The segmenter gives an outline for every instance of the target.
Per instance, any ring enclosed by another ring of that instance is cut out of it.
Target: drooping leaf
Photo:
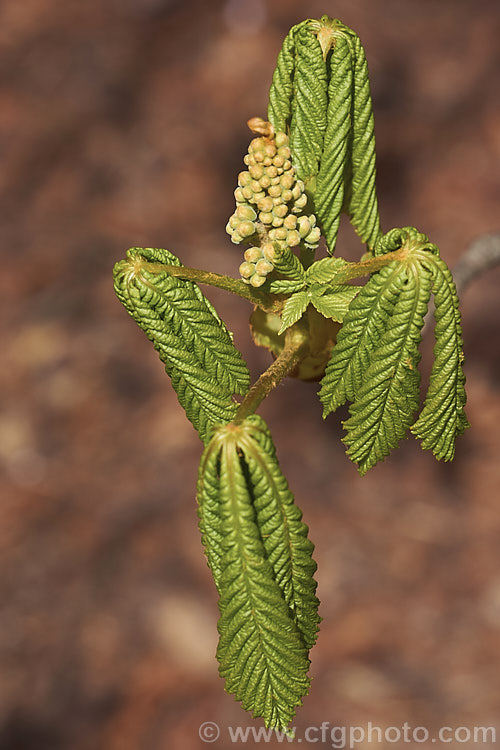
[[[363,376],[363,381],[350,408],[350,418],[343,424],[347,432],[343,442],[348,446],[348,455],[356,463],[362,475],[379,461],[384,459],[407,433],[419,404],[419,391],[420,375],[418,369],[420,355],[418,350],[422,329],[430,295],[430,273],[422,267],[408,265],[406,278],[386,325],[386,330],[380,338],[370,356],[370,363]]]
[[[451,273],[444,262],[435,255],[428,257],[425,261],[431,271],[435,308],[434,314],[436,322],[435,329],[434,363],[432,368],[429,387],[421,414],[411,429],[414,434],[422,440],[422,448],[431,450],[438,459],[448,461],[453,459],[455,451],[455,438],[463,433],[469,425],[464,409],[466,403],[465,378],[462,367],[463,357],[462,345],[463,345],[457,294]]]
[[[357,233],[371,250],[374,246],[381,233],[375,182],[376,172],[374,123],[368,69],[364,50],[358,36],[355,34],[351,37],[354,48],[354,63],[353,82],[354,92],[352,114],[352,146],[350,188],[346,210]]]
[[[166,250],[147,248],[132,248],[127,253],[127,259],[116,264],[114,272],[115,290],[118,298],[155,346],[189,419],[205,442],[212,424],[230,422],[237,408],[232,397],[234,393],[243,394],[249,387],[249,371],[232,341],[231,336],[209,302],[194,283],[171,276],[161,268],[161,264],[180,265],[178,259]]]
[[[302,521],[302,512],[295,502],[287,482],[280,470],[272,437],[264,421],[257,414],[247,418],[247,425],[251,426],[240,446],[253,483],[252,490],[259,528],[267,556],[273,568],[274,575],[301,633],[307,648],[311,648],[316,641],[319,621],[318,608],[319,603],[315,594],[316,584],[313,577],[317,567],[312,557],[314,547],[307,537],[308,527]]]
[[[393,262],[371,277],[352,302],[337,337],[337,343],[333,349],[331,359],[327,366],[319,394],[320,399],[324,406],[324,418],[347,400],[354,401],[370,362],[370,358],[380,338],[387,328],[390,317],[405,278],[404,270],[398,262]]]
[[[341,211],[343,206],[346,171],[350,158],[352,136],[351,127],[351,119],[353,88],[353,62],[350,44],[345,37],[339,36],[330,57],[330,75],[328,95],[327,124],[321,161],[314,198],[315,211],[325,237],[330,254],[334,253]]]
[[[279,468],[269,431],[261,418],[254,416],[241,422],[216,429],[201,461],[198,488],[200,527],[210,566],[214,573],[220,596],[219,644],[217,651],[221,675],[226,681],[226,689],[242,702],[243,708],[263,717],[267,727],[286,728],[309,685],[308,645],[314,642],[319,621],[313,574],[316,567],[311,555],[313,547],[307,539],[307,529]]]
[[[323,142],[326,130],[327,94],[328,81],[325,62],[319,41],[310,31],[306,25],[295,33],[295,63],[293,85],[293,98],[290,131],[290,145],[293,156],[293,162],[299,178],[306,182],[317,174],[323,149]]]
[[[302,27],[309,25],[307,20],[292,27],[284,41],[278,57],[269,94],[268,118],[276,132],[288,132],[291,120],[293,93],[293,83],[295,71],[296,41],[296,36]]]

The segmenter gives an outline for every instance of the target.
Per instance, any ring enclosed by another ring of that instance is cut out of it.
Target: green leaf
[[[326,294],[324,288],[313,289],[310,301],[313,305],[324,317],[332,319],[337,322],[343,322],[352,301],[362,287],[350,285],[340,285],[329,288]]]
[[[350,417],[344,424],[347,433],[343,441],[348,447],[348,456],[358,464],[359,472],[363,474],[390,453],[405,435],[413,420],[414,414],[419,405],[419,390],[420,376],[418,370],[420,355],[418,350],[422,329],[430,295],[430,272],[416,264],[409,267],[405,280],[387,323],[385,332],[380,338],[370,357],[370,363],[363,376],[363,381],[356,394],[354,403],[350,407]]]
[[[272,262],[276,271],[294,281],[301,282],[304,286],[305,278],[305,272],[302,264],[291,248],[284,243],[280,242],[273,243],[275,251],[275,255]]]
[[[351,137],[351,119],[353,88],[353,63],[350,42],[344,37],[338,36],[330,58],[330,78],[328,92],[327,124],[321,161],[314,198],[315,211],[325,236],[330,255],[334,252],[341,212],[343,206],[346,169],[350,159]]]
[[[295,503],[287,482],[280,470],[272,437],[264,420],[256,414],[245,420],[248,427],[245,438],[239,443],[253,483],[252,489],[258,524],[267,556],[273,568],[275,578],[282,592],[308,649],[316,642],[319,621],[318,608],[319,602],[315,594],[316,584],[313,577],[317,567],[312,557],[314,546],[307,538],[308,528],[302,521],[302,512]]]
[[[319,41],[309,30],[306,25],[295,34],[295,63],[293,85],[293,99],[290,132],[290,147],[292,151],[293,161],[298,177],[305,181],[317,174],[323,149],[323,142],[326,129],[327,91],[328,82],[325,62]]]
[[[198,431],[202,440],[206,442],[211,425],[218,423],[227,423],[234,417],[237,407],[232,397],[234,393],[244,394],[249,388],[249,371],[233,344],[231,336],[211,305],[195,284],[168,275],[159,264],[180,265],[178,259],[166,250],[147,248],[132,248],[127,253],[127,259],[116,264],[114,271],[115,292],[124,306],[155,346],[189,419]]]
[[[437,458],[448,461],[453,459],[455,451],[455,438],[463,433],[469,425],[464,409],[466,403],[465,378],[462,367],[463,357],[462,345],[463,345],[456,288],[449,270],[444,262],[435,255],[424,259],[431,271],[435,308],[434,314],[436,322],[435,329],[434,363],[432,368],[429,387],[421,414],[410,430],[422,441],[422,448],[431,450]]]
[[[295,66],[296,44],[296,35],[299,30],[308,24],[307,20],[292,27],[285,39],[278,56],[277,63],[273,76],[272,83],[269,94],[268,118],[276,132],[288,132],[291,120],[293,92],[293,82]]]
[[[337,337],[337,342],[333,350],[322,381],[319,396],[324,406],[324,418],[347,400],[354,401],[363,381],[365,372],[369,365],[371,355],[385,331],[405,277],[404,267],[398,262],[393,262],[371,277],[352,302]]]
[[[201,461],[198,488],[199,514],[203,540],[220,595],[219,644],[217,650],[221,676],[226,679],[226,689],[241,701],[244,709],[264,718],[267,727],[285,729],[309,687],[308,645],[314,642],[319,621],[313,576],[316,566],[312,558],[312,545],[307,538],[307,528],[279,469],[272,440],[266,425],[259,417],[253,416],[238,425],[234,424],[216,429]]]
[[[355,59],[353,79],[354,93],[352,116],[352,156],[350,188],[346,210],[357,233],[370,249],[373,248],[381,232],[375,181],[376,176],[374,123],[367,62],[364,50],[358,36],[354,32],[352,36],[355,53]]]
[[[278,335],[280,335],[288,328],[300,319],[305,311],[310,300],[310,297],[307,291],[300,291],[291,295],[286,301],[282,313],[282,324]]]
[[[305,283],[301,281],[290,280],[284,279],[278,279],[273,281],[269,285],[269,292],[277,294],[288,294],[303,289]]]
[[[347,265],[345,260],[339,257],[327,257],[315,262],[306,270],[305,275],[306,282],[310,287],[314,284],[322,284],[335,283],[335,277],[339,271]]]

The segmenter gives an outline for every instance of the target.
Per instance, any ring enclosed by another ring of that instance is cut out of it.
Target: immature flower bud
[[[295,170],[293,170],[291,161],[287,159],[284,163],[283,166],[284,173],[290,171],[294,173],[295,173]]]
[[[254,193],[250,186],[244,186],[246,187],[241,188],[244,199],[249,200],[253,198]]]
[[[288,233],[286,229],[282,227],[279,228],[270,230],[269,235],[270,239],[273,240],[286,240],[287,236]]]
[[[300,243],[300,239],[301,239],[299,234],[296,230],[292,230],[288,232],[286,240],[288,245],[291,247],[296,246]]]
[[[277,155],[273,158],[273,165],[277,167],[278,168],[283,166],[285,160],[281,156]]]
[[[286,202],[288,202],[292,200],[293,198],[292,191],[287,189],[284,189],[282,193],[282,199]]]
[[[271,158],[273,158],[276,154],[276,147],[274,143],[272,142],[268,142],[265,147],[264,149],[265,155]]]
[[[249,145],[249,151],[252,152],[263,151],[266,145],[266,141],[263,137],[260,137],[252,139]]]
[[[307,202],[307,196],[304,192],[295,202],[295,208],[299,209],[303,209],[306,206]]]
[[[288,213],[288,208],[285,204],[281,203],[274,207],[272,212],[274,216],[281,217],[279,218],[284,218]]]
[[[312,245],[316,244],[319,242],[321,234],[319,227],[314,227],[311,231],[305,238],[305,242]]]
[[[250,282],[250,284],[255,287],[259,287],[263,285],[266,281],[266,277],[264,276],[260,276],[256,273],[251,277]]]
[[[252,180],[252,179],[251,175],[249,171],[241,171],[238,175],[238,184],[240,187],[244,187],[250,184]]]
[[[237,203],[241,203],[245,201],[245,197],[240,187],[239,187],[235,189],[234,194],[235,199]]]
[[[261,249],[263,257],[270,262],[273,262],[276,256],[276,252],[273,244],[269,242],[264,244]]]
[[[288,229],[295,229],[297,224],[297,218],[296,216],[292,214],[288,214],[284,220],[284,226]]]
[[[278,147],[277,155],[285,160],[289,160],[291,157],[291,152],[289,147],[287,146],[281,146],[283,147]]]
[[[243,278],[248,279],[255,273],[256,267],[254,263],[247,262],[243,262],[239,267],[239,273]]]
[[[240,224],[240,220],[236,214],[235,212],[230,218],[228,223],[229,225],[232,229],[236,229],[239,225]]]
[[[250,166],[248,170],[251,176],[254,180],[260,180],[264,173],[264,168],[262,164],[255,164],[257,165]]]
[[[251,263],[257,262],[262,256],[261,248],[256,246],[248,248],[245,252],[244,255],[245,260]]]
[[[283,189],[290,189],[293,187],[294,183],[294,179],[293,175],[289,174],[283,174],[285,175],[281,176],[279,182]],[[292,192],[292,198],[293,196],[293,190]]]
[[[278,173],[277,169],[274,165],[266,167],[266,171],[267,175],[272,179],[277,177]]]
[[[272,226],[275,227],[279,227],[283,225],[283,218],[276,216],[274,216],[272,222]]]
[[[273,197],[277,197],[281,196],[281,187],[278,185],[272,185],[269,189],[268,191],[269,195]]]
[[[267,211],[271,211],[273,207],[273,201],[271,197],[267,196],[259,200],[258,205],[259,210],[267,212]]]
[[[233,231],[231,235],[231,241],[235,244],[239,244],[243,241],[243,237],[242,236],[239,232],[235,231]]]
[[[299,233],[302,238],[306,237],[312,229],[311,224],[309,218],[305,216],[301,216],[298,220],[298,229]]]
[[[283,132],[277,132],[275,138],[275,142],[278,149],[279,149],[288,145],[289,140],[287,135]]]
[[[238,219],[242,221],[254,221],[257,217],[256,213],[252,206],[248,205],[241,205],[237,207],[236,212],[235,212]]]
[[[274,133],[274,129],[271,123],[267,121],[260,117],[253,117],[248,120],[247,124],[249,128],[252,132],[258,133],[264,136],[268,137],[272,137]]]
[[[262,276],[265,276],[274,270],[274,266],[266,260],[262,259],[256,263],[255,267],[256,273]]]
[[[269,176],[265,174],[260,178],[259,182],[262,188],[267,189],[271,184],[271,180]]]
[[[238,230],[239,234],[243,237],[248,237],[254,234],[256,230],[254,223],[251,221],[243,221],[238,225]]]
[[[259,219],[264,225],[272,224],[273,218],[273,214],[270,212],[263,212],[259,213]]]

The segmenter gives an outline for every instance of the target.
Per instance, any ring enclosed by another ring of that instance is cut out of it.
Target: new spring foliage
[[[323,16],[320,21],[308,20],[292,27],[279,54],[270,91],[268,117],[276,130],[289,132],[293,159],[298,175],[304,182],[326,239],[329,252],[334,253],[341,211],[347,212],[356,231],[371,250],[381,233],[375,184],[375,147],[374,128],[367,63],[364,51],[357,34],[338,20]]]
[[[220,637],[217,653],[221,676],[226,680],[226,689],[242,702],[243,708],[265,719],[266,725],[280,729],[286,728],[309,685],[308,671],[309,667],[308,651],[315,642],[319,621],[314,574],[316,566],[312,558],[313,544],[307,539],[307,528],[277,462],[275,450],[268,428],[260,417],[254,414],[239,424],[216,428],[201,460],[198,484],[198,511],[203,543],[219,594],[220,621],[218,626]]]

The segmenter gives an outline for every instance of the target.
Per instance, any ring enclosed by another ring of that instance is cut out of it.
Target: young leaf
[[[252,490],[258,525],[268,559],[273,568],[275,578],[291,611],[292,616],[301,632],[306,647],[310,648],[315,644],[320,618],[317,611],[319,603],[315,594],[316,583],[313,577],[317,567],[312,557],[314,546],[307,538],[308,528],[302,521],[302,512],[295,503],[287,482],[280,470],[272,438],[265,422],[256,414],[245,420],[248,427],[245,436],[239,443],[253,483]]]
[[[278,335],[280,335],[288,328],[300,319],[305,311],[310,300],[309,295],[307,291],[300,291],[291,295],[286,301],[282,313],[282,324]]]
[[[180,265],[178,259],[167,251],[149,248],[141,249],[133,248],[127,252],[127,259],[116,264],[114,272],[115,290],[118,298],[155,346],[189,419],[198,431],[202,440],[206,441],[210,427],[216,423],[227,423],[233,418],[237,407],[232,398],[234,393],[244,394],[249,387],[249,372],[240,354],[234,346],[229,333],[209,303],[195,284],[168,275],[158,264]]]
[[[268,445],[270,438],[264,424],[247,420],[242,424],[219,428],[206,449],[200,465],[198,496],[200,524],[210,566],[213,570],[220,596],[219,644],[217,650],[221,676],[226,679],[226,689],[242,702],[243,708],[263,717],[267,727],[285,729],[309,686],[309,661],[305,641],[311,642],[317,630],[317,603],[313,576],[315,565],[311,557],[312,545],[306,540],[307,528],[300,522],[300,511],[294,510],[293,499],[279,470],[274,452]],[[286,528],[275,529],[275,524],[289,523]],[[304,625],[304,635],[298,622]]]
[[[308,25],[310,21],[306,20],[292,27],[284,41],[278,57],[269,94],[268,118],[276,132],[288,132],[291,120],[296,48],[296,35],[301,28]]]
[[[290,146],[293,156],[293,162],[299,178],[305,181],[317,174],[323,147],[323,142],[326,129],[327,94],[327,77],[325,61],[319,41],[309,30],[306,25],[295,34],[296,46],[296,54],[293,87],[294,91],[290,132]]]
[[[387,328],[389,319],[405,278],[404,268],[397,262],[393,262],[371,277],[352,302],[337,337],[337,342],[333,350],[322,381],[319,396],[324,406],[323,417],[335,410],[347,400],[354,401],[363,381],[365,372],[369,365],[371,354],[377,346],[381,336]]]
[[[327,288],[326,294],[324,288],[313,288],[310,301],[313,305],[324,317],[332,319],[337,322],[343,322],[352,301],[361,289],[359,286],[348,285],[344,284]]]
[[[285,279],[279,279],[272,281],[269,285],[269,292],[276,294],[289,294],[294,292],[299,291],[304,288],[304,282],[300,281],[291,280]]]
[[[304,286],[305,276],[305,272],[302,264],[291,248],[281,242],[274,243],[275,255],[272,262],[276,271],[294,281],[301,282]]]
[[[338,36],[330,58],[330,79],[328,93],[327,126],[324,141],[323,152],[314,197],[315,211],[326,239],[329,253],[333,254],[335,248],[340,216],[344,200],[344,188],[346,164],[350,158],[351,140],[351,121],[353,70],[350,42],[344,37]]]
[[[352,37],[355,51],[355,59],[353,79],[354,93],[352,116],[352,149],[351,182],[347,207],[347,212],[356,231],[368,248],[372,249],[381,233],[375,182],[376,173],[375,164],[375,147],[374,124],[368,70],[364,49],[357,35],[353,33]]]
[[[438,459],[449,461],[454,457],[456,436],[461,435],[469,425],[464,409],[466,401],[465,378],[462,367],[463,358],[462,345],[462,336],[456,289],[450,272],[445,263],[438,257],[434,255],[429,257],[435,306],[435,331],[434,362],[431,373],[429,387],[421,414],[410,430],[422,441],[422,448],[431,450]]]
[[[416,264],[409,267],[407,276],[387,323],[387,327],[370,356],[370,363],[363,376],[363,381],[356,394],[354,403],[350,407],[350,417],[344,424],[347,433],[343,441],[348,447],[348,455],[357,465],[362,475],[379,461],[384,459],[405,435],[413,420],[414,414],[419,405],[419,388],[420,376],[418,370],[420,355],[418,350],[422,329],[430,295],[430,273],[423,267]]]
[[[315,262],[306,270],[305,275],[306,282],[310,287],[314,284],[318,284],[322,285],[330,283],[335,283],[335,277],[338,272],[339,271],[346,266],[346,261],[339,257],[327,257]]]

